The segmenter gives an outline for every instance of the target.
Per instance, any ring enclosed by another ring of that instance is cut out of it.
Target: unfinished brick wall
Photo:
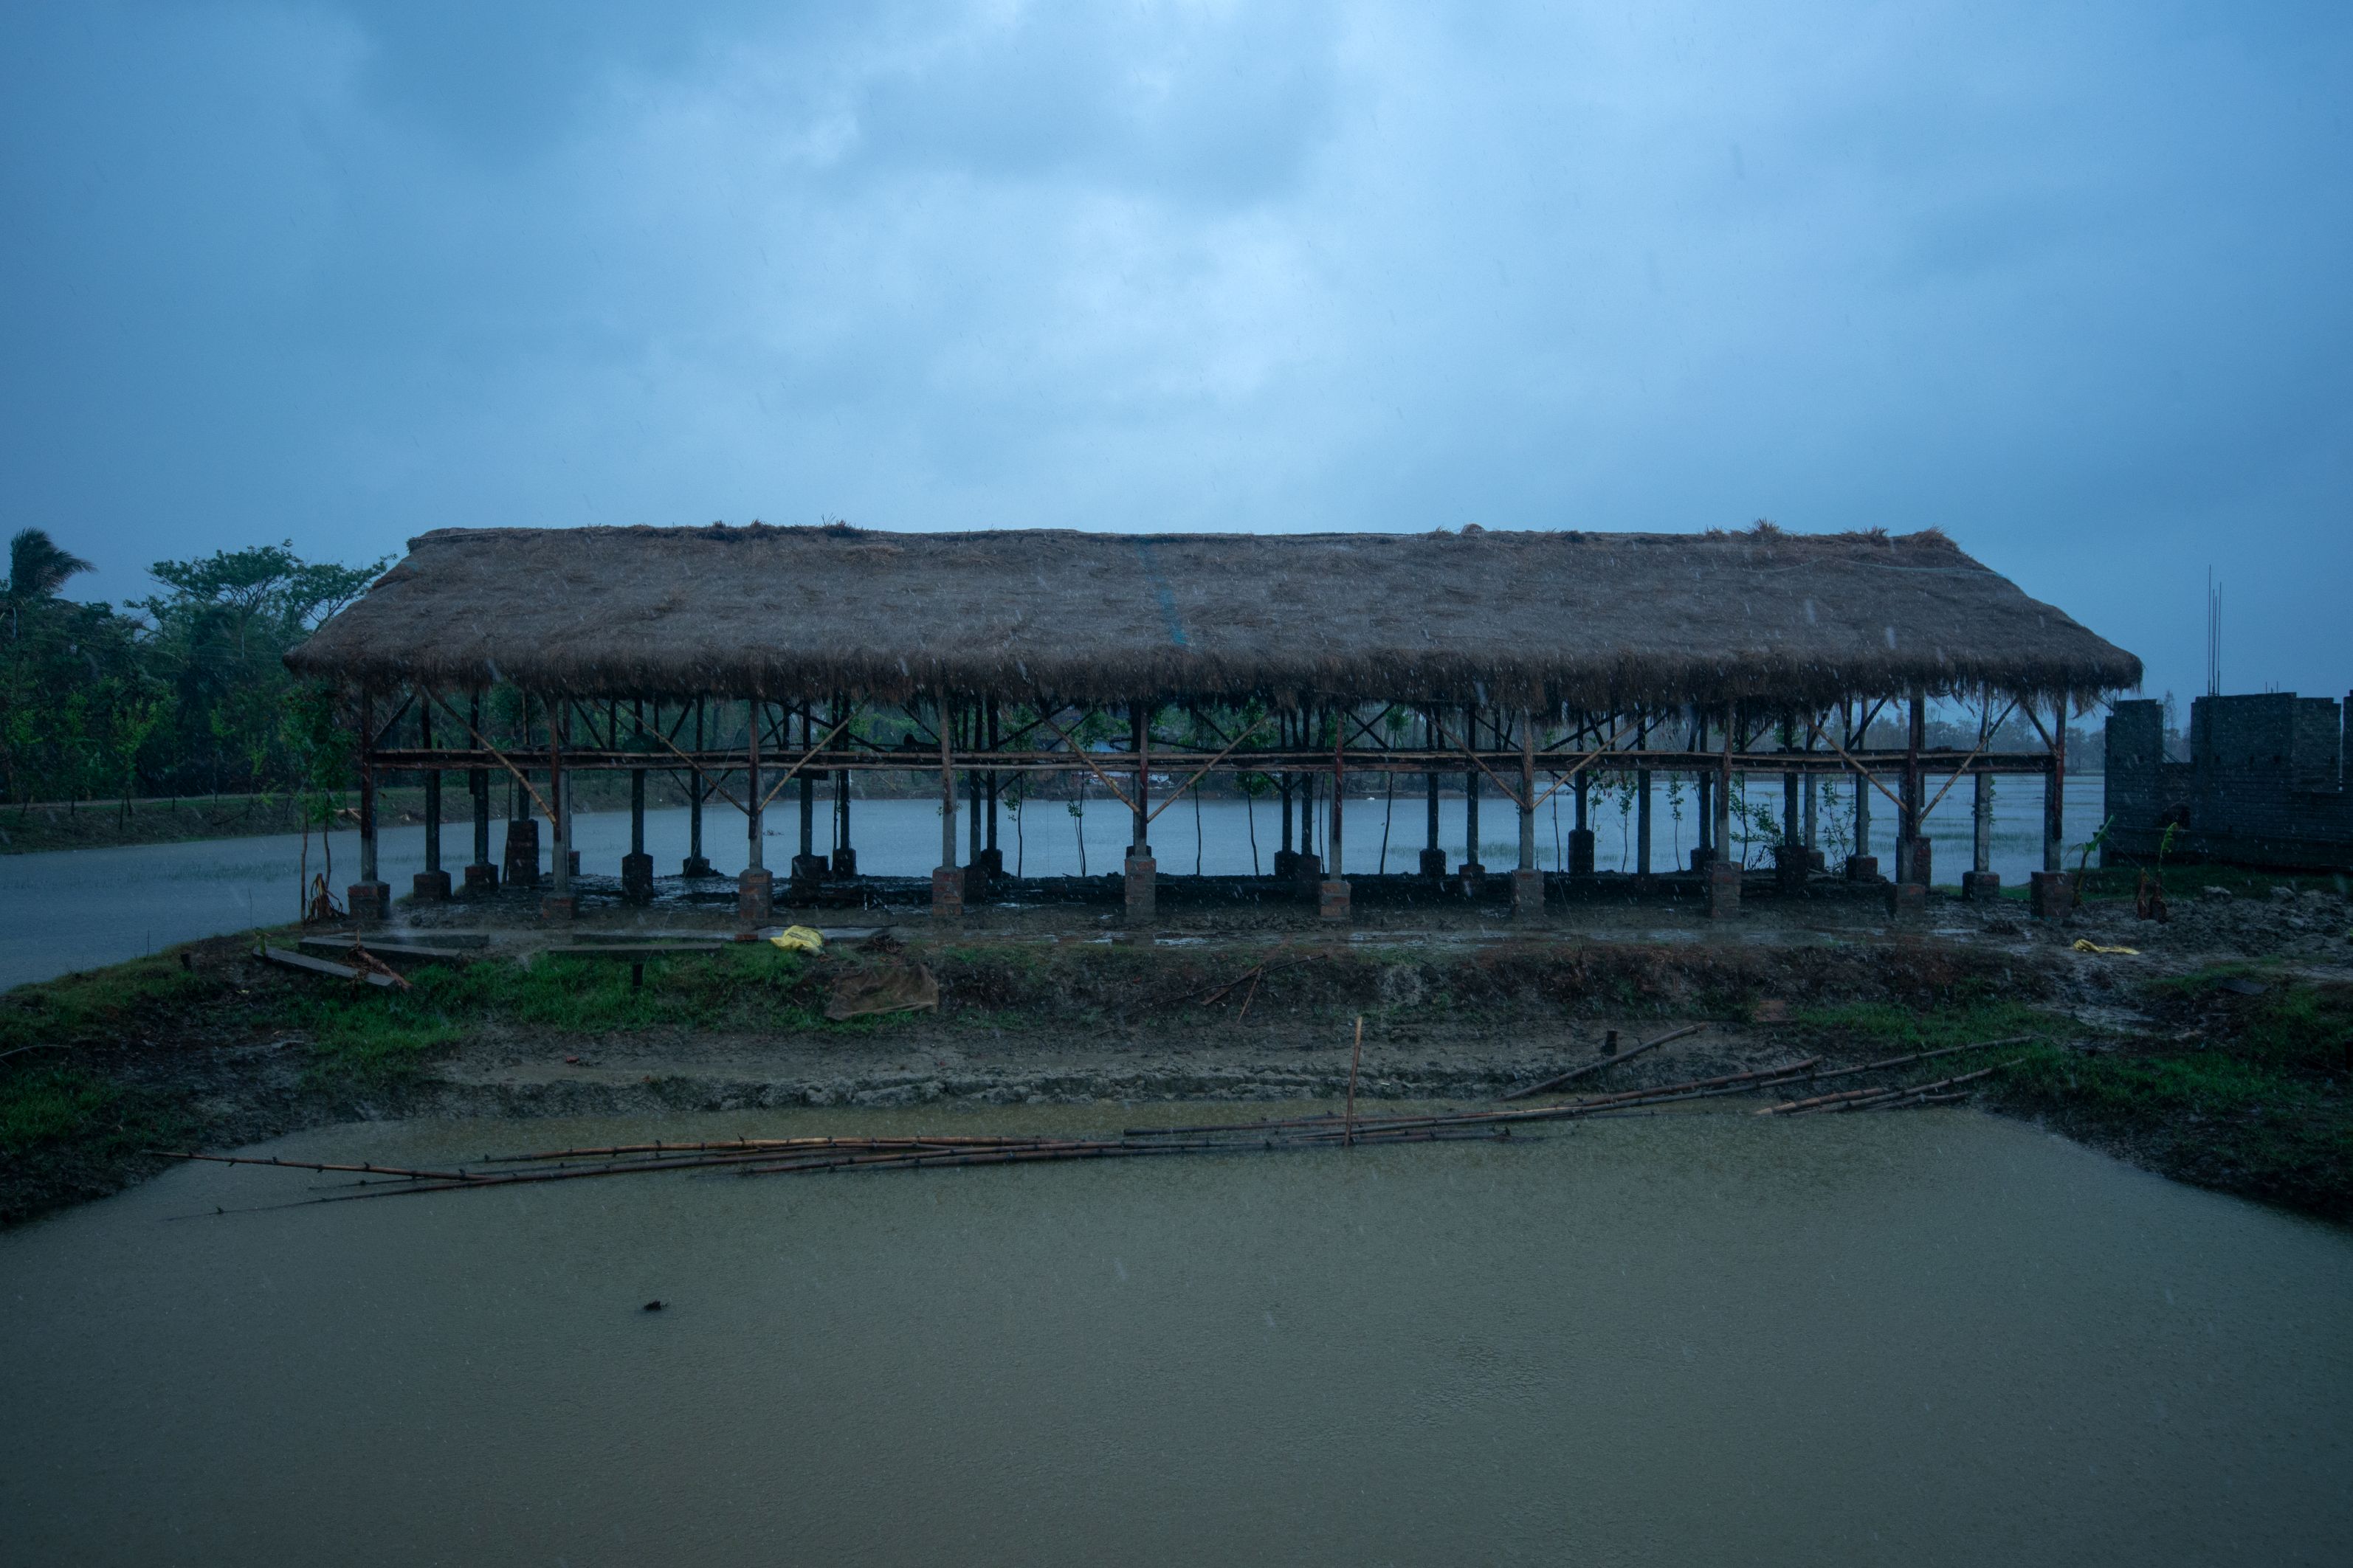
[[[2179,824],[2169,855],[2173,858],[2305,868],[2353,867],[2353,801],[2345,782],[2346,711],[2333,700],[2268,693],[2197,699],[2192,705],[2188,763],[2163,761],[2162,710],[2154,700],[2119,702],[2108,722],[2105,774],[2106,810],[2112,820],[2103,863],[2138,862],[2157,854],[2167,822]]]

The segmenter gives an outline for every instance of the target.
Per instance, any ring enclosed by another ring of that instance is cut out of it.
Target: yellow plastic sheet
[[[791,926],[769,939],[772,944],[785,950],[819,952],[823,949],[824,940],[820,932],[813,928],[803,926]]]
[[[2127,946],[2114,946],[2096,944],[2086,939],[2079,939],[2072,945],[2074,952],[2104,955],[2138,955],[2139,950]]]

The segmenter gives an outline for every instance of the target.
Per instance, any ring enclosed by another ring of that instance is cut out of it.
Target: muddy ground
[[[111,1190],[161,1166],[141,1151],[157,1144],[227,1148],[336,1121],[406,1117],[566,1116],[764,1107],[937,1104],[944,1117],[1006,1104],[1295,1100],[1342,1095],[1361,1018],[1360,1098],[1479,1102],[1695,1023],[1699,1032],[1581,1080],[1578,1090],[1664,1083],[1817,1057],[1839,1068],[1908,1047],[2031,1037],[2039,1065],[1987,1099],[2158,1169],[2331,1213],[2353,1211],[2342,1099],[2353,1065],[2299,1058],[2280,1093],[2325,1123],[2291,1177],[2197,1128],[2200,1111],[2076,1104],[2077,1070],[2232,1048],[2234,1014],[2290,994],[2353,994],[2353,904],[2333,890],[2284,891],[2239,879],[2241,891],[2177,895],[2163,923],[2137,918],[2128,900],[2094,900],[2064,923],[2033,921],[2014,900],[1983,906],[1938,896],[1919,925],[1892,931],[1864,905],[1757,907],[1727,928],[1651,910],[1526,930],[1476,918],[1341,932],[1301,920],[1199,921],[1157,932],[1107,931],[1092,917],[938,931],[923,919],[847,929],[815,960],[751,951],[650,962],[643,992],[629,988],[627,961],[549,952],[599,933],[507,927],[459,974],[396,958],[417,990],[391,992],[280,968],[229,939],[0,998],[0,1040],[20,1096],[0,1164],[0,1215],[12,1221]],[[937,983],[937,1008],[835,1022],[823,1012],[853,979],[919,972]],[[2189,994],[2183,978],[2217,975],[2241,990]]]

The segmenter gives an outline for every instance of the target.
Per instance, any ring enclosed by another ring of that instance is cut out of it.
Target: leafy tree
[[[164,591],[138,602],[127,615],[103,603],[75,603],[58,597],[61,587],[90,564],[60,547],[41,529],[25,529],[10,541],[5,639],[0,639],[0,784],[15,802],[225,787],[331,791],[340,781],[307,740],[326,695],[291,679],[282,654],[360,593],[381,569],[305,562],[286,544],[218,552],[197,560],[159,563],[151,570]]]
[[[301,561],[289,542],[222,552],[197,560],[156,562],[150,574],[169,591],[135,602],[153,620],[156,666],[173,686],[174,729],[168,747],[174,759],[174,782],[183,787],[237,785],[260,792],[294,780],[297,770],[281,725],[295,683],[281,663],[284,653],[363,591],[386,563],[358,568]]]
[[[59,548],[45,530],[27,527],[11,537],[9,553],[9,574],[5,590],[12,640],[21,637],[25,607],[55,598],[67,581],[77,574],[93,570],[91,563]]]

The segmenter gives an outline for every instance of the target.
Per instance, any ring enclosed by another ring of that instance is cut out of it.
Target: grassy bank
[[[490,1054],[544,1062],[627,1046],[651,1084],[682,1051],[718,1037],[748,1042],[758,1073],[807,1071],[812,1053],[851,1061],[857,1049],[952,1049],[1008,1068],[1099,1047],[1183,1053],[1232,1046],[1245,1018],[1252,1039],[1271,1050],[1341,1041],[1360,1015],[1370,1044],[1411,1059],[1472,1060],[1501,1047],[1562,1039],[1578,1020],[1713,1019],[1769,1055],[1812,1047],[1840,1063],[2024,1035],[1994,1056],[2015,1065],[1981,1086],[1987,1100],[2185,1180],[2353,1217],[2352,988],[2242,965],[2158,983],[2139,1001],[2147,1028],[2102,1037],[2064,1014],[2052,974],[2014,957],[1955,943],[1774,948],[1540,941],[1454,950],[1291,943],[1251,949],[1093,943],[919,942],[902,951],[838,951],[812,959],[759,943],[647,963],[640,985],[622,961],[556,956],[418,967],[406,991],[351,984],[264,965],[229,940],[16,991],[0,999],[1,1215],[11,1219],[108,1190],[153,1167],[140,1149],[190,1142],[224,1145],[352,1115],[430,1112],[446,1089],[442,1063]],[[828,1021],[828,1001],[867,972],[921,963],[939,982],[940,1010]],[[1936,1064],[1950,1073],[1982,1058]]]
[[[1921,1010],[1858,1004],[1801,1012],[1796,1019],[1811,1037],[1834,1048],[1888,1052],[2024,1036],[2025,1041],[1968,1060],[2010,1063],[1980,1091],[1987,1104],[2036,1119],[2076,1139],[2182,1181],[2353,1220],[2353,984],[2302,977],[2276,965],[2224,965],[2151,984],[2140,997],[2147,1026],[2090,1038],[2082,1025],[2020,1002],[1957,1001]]]

